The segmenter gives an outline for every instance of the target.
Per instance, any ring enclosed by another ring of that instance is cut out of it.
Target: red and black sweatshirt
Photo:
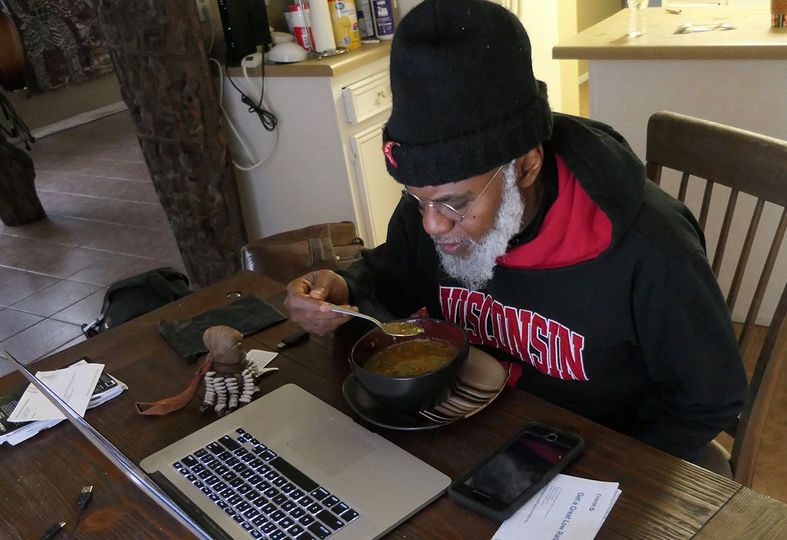
[[[555,113],[553,136],[546,146],[554,154],[555,192],[535,231],[498,259],[493,279],[481,290],[469,290],[442,272],[433,243],[421,226],[421,216],[415,208],[401,203],[390,221],[386,243],[365,253],[363,259],[342,273],[349,283],[353,303],[363,310],[384,317],[402,318],[425,306],[432,317],[450,319],[465,328],[472,344],[483,347],[512,368],[511,384],[675,455],[688,459],[732,422],[741,409],[746,396],[746,377],[726,305],[707,261],[702,232],[688,209],[646,179],[643,167],[622,137],[605,124]]]

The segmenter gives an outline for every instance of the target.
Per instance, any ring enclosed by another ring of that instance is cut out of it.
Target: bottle
[[[362,38],[375,38],[375,26],[372,14],[371,0],[356,0],[356,8],[360,33]]]
[[[634,38],[646,33],[647,31],[647,14],[648,0],[627,0],[627,5],[629,13],[629,27],[628,36]]]
[[[361,46],[361,40],[354,0],[329,0],[329,4],[334,36],[337,48],[354,49]]]
[[[385,40],[393,39],[394,29],[394,17],[393,0],[372,0],[372,12],[375,23],[375,33],[378,39]]]
[[[314,51],[314,41],[310,21],[309,3],[302,0],[296,0],[295,2],[286,6],[285,17],[290,32],[295,38],[297,43],[302,46],[306,51]]]
[[[771,0],[771,27],[778,28],[787,27],[787,0]]]

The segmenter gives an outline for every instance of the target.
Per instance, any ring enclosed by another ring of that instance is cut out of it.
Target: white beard
[[[469,252],[464,255],[449,254],[437,249],[441,266],[447,274],[456,279],[466,287],[473,290],[480,290],[492,279],[496,265],[496,259],[506,253],[508,243],[521,229],[525,206],[525,202],[516,184],[517,179],[513,161],[504,167],[504,186],[502,200],[497,213],[494,224],[483,238],[477,242],[467,238],[462,241],[469,246]]]

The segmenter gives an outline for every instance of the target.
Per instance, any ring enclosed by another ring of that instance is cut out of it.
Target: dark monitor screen
[[[266,51],[271,43],[271,37],[266,8],[265,0],[218,0],[219,11],[221,18],[226,47],[226,60],[228,65],[238,65],[242,58],[257,51],[257,47],[261,46],[263,51]]]

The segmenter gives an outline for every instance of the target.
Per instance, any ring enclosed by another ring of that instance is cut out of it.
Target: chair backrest
[[[647,133],[646,164],[648,178],[662,186],[664,168],[680,173],[676,197],[695,211],[698,202],[698,220],[710,244],[715,241],[711,266],[717,278],[726,269],[734,270],[726,292],[726,302],[732,313],[736,306],[746,313],[738,340],[742,353],[756,358],[750,378],[749,399],[737,422],[730,431],[734,438],[731,464],[737,481],[750,486],[755,470],[767,413],[772,412],[776,395],[784,385],[777,385],[785,366],[787,331],[785,317],[787,310],[787,287],[782,284],[787,272],[772,273],[777,260],[786,261],[779,257],[787,223],[787,142],[747,131],[670,112],[660,112],[650,116]],[[766,292],[774,276],[778,301],[766,329],[755,325]],[[709,218],[719,217],[711,210],[724,208],[722,220],[710,227]],[[754,284],[753,294],[740,295],[743,283]],[[695,195],[693,204],[688,204],[688,194]],[[751,257],[753,247],[762,257]],[[712,239],[708,233],[712,227],[715,233]],[[763,209],[767,217],[775,219],[763,219]],[[740,236],[745,226],[745,238]],[[713,186],[727,186],[715,190]],[[769,226],[759,227],[767,221]]]
[[[364,245],[363,240],[357,236],[355,225],[351,222],[337,222],[314,225],[295,230],[280,233],[252,241],[241,248],[241,261],[244,269],[264,274],[277,280],[285,282],[316,269],[334,269],[346,267],[359,258]]]

